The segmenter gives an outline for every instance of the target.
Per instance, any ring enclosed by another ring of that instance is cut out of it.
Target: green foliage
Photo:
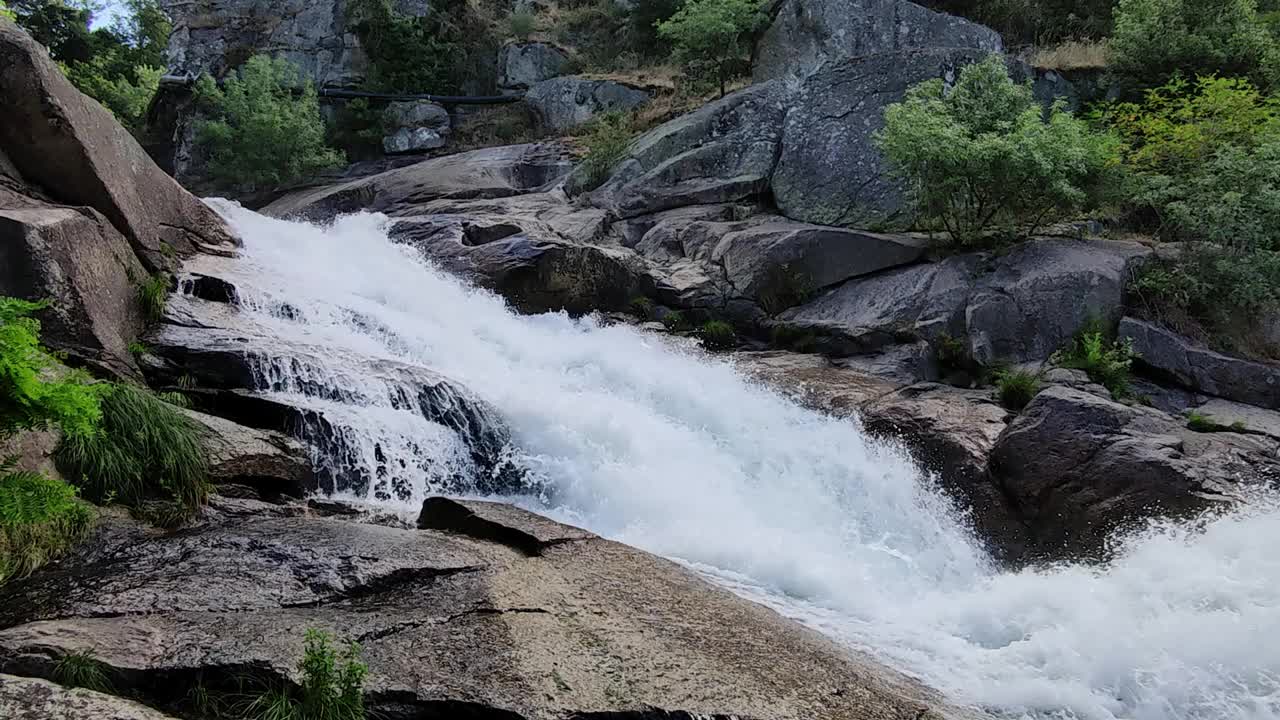
[[[0,0],[0,17],[14,22],[16,19],[16,14],[10,9],[9,9],[4,1]]]
[[[145,317],[152,323],[162,321],[171,285],[170,278],[166,273],[156,273],[137,283],[137,296]]]
[[[732,325],[724,321],[710,320],[703,324],[700,333],[704,344],[708,349],[721,350],[732,348],[736,343],[737,339],[735,331]]]
[[[534,30],[536,23],[536,19],[534,13],[529,9],[518,9],[510,14],[507,19],[507,26],[508,34],[513,38],[522,42],[526,42]]]
[[[30,315],[47,305],[11,298],[0,297],[0,438],[22,430],[43,428],[54,424],[67,436],[83,437],[92,434],[101,415],[100,404],[102,388],[91,384],[88,376],[80,371],[61,371],[54,357],[39,344],[40,323]]]
[[[1093,39],[1105,37],[1112,31],[1112,0],[933,0],[923,3],[933,8],[971,19],[998,31],[1009,46],[1043,44],[1072,39]]]
[[[625,113],[611,112],[603,115],[594,120],[585,139],[587,151],[581,164],[585,174],[585,189],[595,189],[606,181],[617,164],[626,154],[632,138],[629,121]]]
[[[102,419],[99,431],[88,435],[65,437],[55,456],[65,475],[84,490],[91,499],[117,498],[126,505],[136,506],[153,497],[174,502],[184,509],[188,516],[196,512],[207,496],[206,472],[207,464],[200,428],[193,420],[146,389],[124,384],[112,385],[102,402]]]
[[[150,349],[146,344],[139,341],[130,342],[127,348],[128,352],[132,355],[137,356],[145,355],[149,353]]]
[[[960,370],[966,369],[973,363],[966,344],[961,340],[944,333],[937,338],[933,344],[935,356],[940,366],[945,369]]]
[[[487,26],[473,14],[465,0],[446,0],[432,4],[431,11],[422,17],[408,16],[399,12],[393,0],[356,0],[349,5],[355,21],[353,26],[370,61],[369,86],[373,90],[408,93],[460,94],[464,83],[480,75],[481,58],[490,59],[497,50]]]
[[[1280,103],[1259,93],[1249,82],[1240,79],[1205,77],[1191,83],[1176,79],[1148,92],[1143,102],[1109,105],[1098,117],[1116,128],[1125,143],[1123,157],[1128,169],[1125,198],[1130,213],[1139,223],[1152,227],[1162,239],[1187,243],[1176,258],[1144,263],[1128,289],[1149,316],[1180,331],[1246,351],[1254,321],[1280,305],[1280,243],[1274,229],[1280,225]]]
[[[94,651],[86,649],[70,653],[60,658],[54,668],[54,678],[61,684],[69,687],[82,688],[109,694],[112,690],[105,666],[95,656]]]
[[[116,74],[109,71],[110,61],[100,56],[88,62],[64,66],[64,72],[78,89],[102,103],[124,125],[136,134],[142,131],[145,124],[145,114],[159,86],[159,81],[163,73],[162,67],[148,66],[137,66],[131,73]]]
[[[1101,384],[1117,398],[1130,397],[1130,387],[1132,364],[1137,355],[1131,339],[1111,340],[1101,330],[1086,328],[1063,349],[1054,355],[1052,362],[1064,368],[1084,370],[1094,382]]]
[[[164,402],[179,408],[188,409],[192,408],[192,402],[189,396],[184,393],[175,391],[157,393],[157,397]]]
[[[78,500],[75,488],[35,472],[14,471],[10,462],[0,462],[0,583],[15,577],[23,577],[66,552],[85,538],[92,526],[93,514],[89,507]]]
[[[1018,412],[1027,406],[1039,391],[1040,387],[1040,379],[1037,374],[1024,370],[1013,369],[998,371],[995,375],[995,381],[997,397],[1001,405],[1010,411]]]
[[[753,35],[767,22],[762,0],[688,0],[670,19],[657,22],[658,36],[674,44],[676,59],[696,74],[700,72],[709,72],[718,80],[721,97],[725,94],[727,80],[749,67]]]
[[[772,345],[779,348],[789,349],[802,353],[808,353],[813,351],[817,344],[817,336],[811,331],[787,325],[774,325],[770,332],[770,340]]]
[[[653,314],[655,306],[653,301],[649,298],[643,296],[639,296],[632,299],[628,305],[632,313],[642,320],[647,320],[651,318]]]
[[[668,330],[673,332],[681,330],[687,326],[685,317],[681,311],[670,311],[663,316],[661,321]]]
[[[1247,426],[1241,421],[1232,422],[1230,425],[1219,423],[1196,411],[1188,411],[1186,427],[1193,431],[1203,433],[1228,432],[1247,432]]]
[[[1000,56],[995,55],[964,69],[956,86],[948,92],[942,80],[929,80],[910,89],[905,99],[886,108],[884,128],[876,140],[894,169],[910,183],[922,221],[942,226],[961,245],[976,242],[989,228],[1015,232],[1024,238],[1049,219],[1099,206],[1116,162],[1116,143],[1110,136],[1091,130],[1087,123],[1072,116],[1059,102],[1046,113],[1033,97],[1030,86],[1013,83]]]
[[[1266,88],[1276,82],[1280,59],[1273,39],[1258,18],[1256,0],[1118,0],[1115,10],[1115,25],[1111,43],[1111,67],[1115,73],[1138,88],[1158,86],[1176,73],[1186,77],[1210,74],[1245,77]]]
[[[640,55],[650,57],[667,57],[671,51],[670,43],[659,35],[658,26],[673,17],[683,4],[682,0],[642,0],[633,4],[629,12],[628,18],[630,33],[630,44]]]
[[[334,649],[332,635],[311,628],[306,633],[304,655],[298,667],[302,674],[301,688],[297,692],[285,687],[271,688],[251,699],[241,714],[256,720],[364,720],[366,716],[363,697],[363,685],[368,668],[360,659],[361,650],[359,644],[351,643],[342,653]]]
[[[217,180],[232,185],[259,187],[287,183],[314,172],[341,164],[343,157],[325,144],[323,123],[314,84],[302,77],[296,66],[286,60],[259,55],[251,58],[236,72],[229,73],[222,89],[208,76],[202,76],[196,86],[196,96],[208,118],[197,126],[197,142],[208,151],[210,171]]]

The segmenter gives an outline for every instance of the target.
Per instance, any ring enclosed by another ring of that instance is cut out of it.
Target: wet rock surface
[[[174,720],[170,716],[129,700],[85,689],[70,689],[45,680],[0,674],[0,715],[10,720]]]
[[[317,516],[299,506],[275,506],[249,501],[216,500],[200,525],[169,535],[143,530],[124,518],[108,519],[83,553],[0,591],[0,672],[33,677],[47,676],[58,657],[91,649],[121,694],[132,694],[156,708],[174,707],[181,699],[161,679],[201,676],[213,687],[236,671],[268,679],[289,677],[301,655],[303,632],[314,626],[360,642],[371,671],[365,688],[371,709],[392,717],[569,718],[659,713],[664,717],[903,718],[958,716],[929,693],[752,603],[739,599],[672,563],[511,507],[435,499],[426,504],[419,525],[448,525],[448,530],[391,527]],[[536,539],[541,551],[530,555],[514,537]]]

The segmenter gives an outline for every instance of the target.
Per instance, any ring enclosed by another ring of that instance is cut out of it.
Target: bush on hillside
[[[1122,340],[1109,338],[1105,332],[1094,325],[1085,328],[1063,349],[1053,355],[1052,362],[1058,366],[1085,371],[1094,382],[1102,385],[1117,398],[1126,398],[1131,394],[1130,387],[1132,364],[1137,355],[1133,348],[1132,340],[1128,338]]]
[[[88,497],[96,502],[115,501],[134,507],[155,499],[170,502],[190,516],[202,505],[208,494],[206,479],[207,464],[200,428],[192,419],[144,388],[123,384],[112,385],[102,402],[102,422],[98,431],[88,435],[65,437],[57,450],[56,460],[68,479],[82,488]]]
[[[625,156],[632,139],[629,117],[623,113],[614,112],[604,114],[593,121],[584,141],[587,151],[581,162],[581,166],[585,175],[585,189],[589,190],[597,188],[607,180],[615,167]]]
[[[761,0],[688,0],[672,17],[657,24],[658,36],[674,44],[676,57],[692,75],[707,74],[718,82],[720,95],[724,96],[728,81],[745,70],[749,65],[754,34],[768,21]]]
[[[314,85],[302,77],[297,67],[286,60],[257,55],[237,71],[229,74],[222,88],[207,74],[196,84],[196,96],[208,118],[197,126],[197,141],[209,153],[209,169],[216,179],[232,186],[263,187],[286,183],[320,170],[338,165],[344,158],[324,143],[325,130]]]
[[[39,429],[53,425],[69,436],[87,436],[93,433],[101,416],[100,404],[102,387],[90,384],[90,378],[81,371],[62,371],[55,358],[39,344],[40,323],[31,315],[47,305],[0,296],[0,438],[28,429]]]
[[[1033,97],[1030,86],[1013,82],[1001,57],[994,55],[963,70],[956,86],[948,91],[941,79],[929,80],[910,89],[903,101],[886,107],[884,128],[876,139],[892,168],[909,183],[920,221],[929,226],[942,228],[958,243],[970,245],[994,230],[1026,238],[1047,221],[1099,206],[1116,165],[1116,143],[1111,136],[1092,130],[1087,123],[1072,116],[1059,102],[1046,111]]]
[[[1119,0],[1115,9],[1115,25],[1111,43],[1111,67],[1118,77],[1139,89],[1159,86],[1177,73],[1186,78],[1210,74],[1248,78],[1261,87],[1272,87],[1280,77],[1280,53],[1257,12],[1257,0]]]
[[[354,28],[369,59],[369,88],[378,91],[423,94],[462,94],[464,83],[481,81],[498,48],[497,38],[466,0],[442,0],[432,3],[430,12],[420,17],[402,13],[392,0],[354,0],[350,6]]]
[[[1252,327],[1266,314],[1280,309],[1280,239],[1274,229],[1280,226],[1280,104],[1242,79],[1206,77],[1192,83],[1177,79],[1148,92],[1143,103],[1123,103],[1108,107],[1099,117],[1117,129],[1124,142],[1123,156],[1128,169],[1125,193],[1128,210],[1136,222],[1154,230],[1161,239],[1185,243],[1176,255],[1144,264],[1129,287],[1130,294],[1148,316],[1179,331],[1241,352],[1260,352],[1251,338],[1259,328]]]

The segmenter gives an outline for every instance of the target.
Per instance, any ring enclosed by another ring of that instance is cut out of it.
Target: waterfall
[[[916,676],[963,702],[1009,717],[1160,720],[1280,717],[1280,551],[1280,510],[1262,499],[1249,510],[1192,523],[1158,525],[1127,539],[1115,562],[1103,567],[1075,565],[1001,573],[973,540],[962,518],[898,448],[868,438],[855,423],[805,410],[736,372],[731,363],[669,338],[565,315],[517,316],[500,299],[435,269],[411,248],[390,242],[381,217],[355,214],[324,228],[266,218],[231,204],[214,201],[245,241],[242,259],[199,258],[189,268],[234,283],[239,309],[225,316],[252,362],[258,393],[313,410],[327,423],[317,459],[333,471],[368,478],[335,489],[349,499],[411,514],[429,493],[496,495],[686,564],[743,594]],[[460,411],[432,414],[442,399],[415,396],[419,372],[438,379]]]

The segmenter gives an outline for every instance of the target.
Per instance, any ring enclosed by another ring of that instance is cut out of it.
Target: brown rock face
[[[132,136],[101,105],[77,91],[52,61],[45,50],[12,22],[0,19],[0,101],[5,109],[0,118],[0,150],[7,155],[14,169],[29,182],[40,185],[53,199],[68,204],[89,206],[99,211],[124,235],[149,269],[169,267],[171,255],[190,255],[202,246],[232,243],[232,235],[215,213],[158,168]]]

